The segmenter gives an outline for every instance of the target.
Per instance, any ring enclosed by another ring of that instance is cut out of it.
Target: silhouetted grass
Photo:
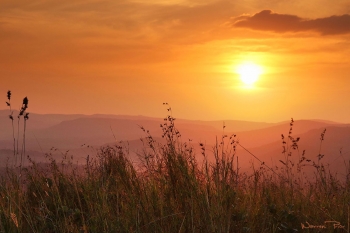
[[[181,141],[181,137],[175,126],[175,119],[169,114],[161,125],[165,141],[161,143],[155,141],[150,133],[145,129],[144,145],[146,149],[139,156],[139,163],[135,164],[128,157],[127,148],[119,146],[101,148],[95,159],[88,159],[84,168],[73,165],[71,159],[66,156],[62,162],[55,161],[48,153],[48,163],[43,165],[31,161],[32,165],[23,169],[21,182],[17,177],[18,171],[8,168],[0,183],[0,232],[169,232],[327,232],[347,232],[349,219],[350,183],[348,179],[341,181],[324,168],[320,160],[313,163],[316,174],[315,180],[306,180],[300,175],[304,168],[303,163],[307,160],[303,154],[298,159],[298,164],[294,165],[290,158],[297,149],[297,140],[292,137],[292,132],[284,143],[286,156],[279,169],[273,169],[263,164],[258,167],[251,166],[251,172],[241,173],[236,155],[236,147],[241,146],[237,141],[235,135],[229,136],[223,135],[209,154],[204,146],[197,154],[189,143]],[[337,221],[346,228],[334,229],[333,223],[325,223],[325,221]],[[307,227],[311,225],[328,227],[326,229],[302,229],[302,224]],[[209,161],[208,156],[214,157],[214,161]]]

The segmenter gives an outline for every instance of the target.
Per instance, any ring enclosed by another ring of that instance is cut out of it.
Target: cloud
[[[295,15],[281,14],[275,13],[270,10],[264,10],[252,16],[240,16],[234,19],[234,26],[237,27],[255,29],[253,30],[271,31],[279,33],[292,32],[314,31],[318,32],[323,35],[332,35],[345,34],[350,33],[350,15],[346,14],[339,16],[332,16],[323,18],[309,19],[299,17]]]
[[[35,64],[47,67],[49,63],[56,67],[71,64],[90,64],[86,67],[91,67],[91,64],[113,64],[113,69],[120,66],[151,63],[155,64],[182,60],[180,54],[191,46],[219,39],[232,32],[219,26],[231,16],[239,14],[233,4],[225,0],[217,1],[211,1],[205,4],[158,4],[135,0],[109,0],[101,2],[97,0],[77,0],[73,2],[64,0],[58,2],[52,1],[35,0],[28,2],[21,0],[14,2],[10,0],[4,0],[0,12],[0,47],[3,48],[0,54],[0,67],[10,67],[27,66],[32,68]],[[173,0],[186,2],[190,0]]]

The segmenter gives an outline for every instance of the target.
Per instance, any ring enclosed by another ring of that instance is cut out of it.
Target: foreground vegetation
[[[120,145],[102,148],[94,159],[88,157],[83,168],[72,165],[72,160],[64,157],[61,163],[48,154],[48,164],[32,163],[31,167],[9,166],[0,181],[0,232],[148,232],[339,232],[348,232],[349,222],[350,183],[348,179],[340,180],[330,174],[320,162],[322,156],[315,162],[308,160],[302,155],[296,163],[292,162],[292,152],[297,150],[298,139],[293,139],[291,130],[283,143],[285,159],[281,161],[281,168],[273,169],[262,163],[258,168],[252,166],[250,172],[240,172],[235,148],[240,145],[235,139],[235,135],[223,137],[210,152],[203,144],[201,150],[196,153],[188,142],[182,142],[180,134],[175,128],[174,119],[169,115],[161,125],[164,139],[162,143],[156,142],[145,128],[144,151],[140,153],[138,163],[133,163],[128,157],[128,149]],[[306,162],[312,164],[315,176],[312,180],[303,179],[303,169]]]

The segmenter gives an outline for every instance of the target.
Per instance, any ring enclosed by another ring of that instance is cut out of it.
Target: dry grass
[[[67,159],[61,164],[48,155],[48,164],[40,166],[33,162],[31,166],[23,169],[22,180],[18,179],[18,170],[9,168],[0,183],[0,232],[165,232],[326,232],[347,232],[350,195],[350,180],[341,181],[322,168],[321,160],[316,162],[314,167],[316,174],[315,181],[306,181],[299,178],[306,158],[300,157],[300,166],[292,166],[289,158],[293,156],[293,150],[297,150],[297,140],[290,135],[284,142],[286,156],[279,170],[272,169],[263,164],[257,168],[252,166],[250,173],[240,173],[235,148],[239,146],[234,135],[230,137],[224,135],[209,155],[203,145],[199,155],[204,159],[200,162],[190,144],[181,141],[181,137],[175,126],[175,120],[170,114],[162,124],[164,143],[157,143],[145,128],[145,150],[140,156],[140,163],[134,165],[128,157],[127,148],[120,146],[101,148],[95,159],[89,159],[83,169],[75,166]],[[309,223],[319,227],[324,226],[328,229],[302,229],[302,224],[310,227]],[[325,221],[337,221],[344,229],[334,229],[333,223],[325,223]],[[207,160],[209,156],[215,157],[214,163]]]

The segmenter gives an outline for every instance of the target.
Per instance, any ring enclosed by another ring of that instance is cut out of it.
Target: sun
[[[250,86],[254,84],[259,78],[260,74],[261,76],[262,71],[261,67],[253,63],[248,62],[242,64],[237,67],[237,72],[240,76],[240,78],[244,84]]]

